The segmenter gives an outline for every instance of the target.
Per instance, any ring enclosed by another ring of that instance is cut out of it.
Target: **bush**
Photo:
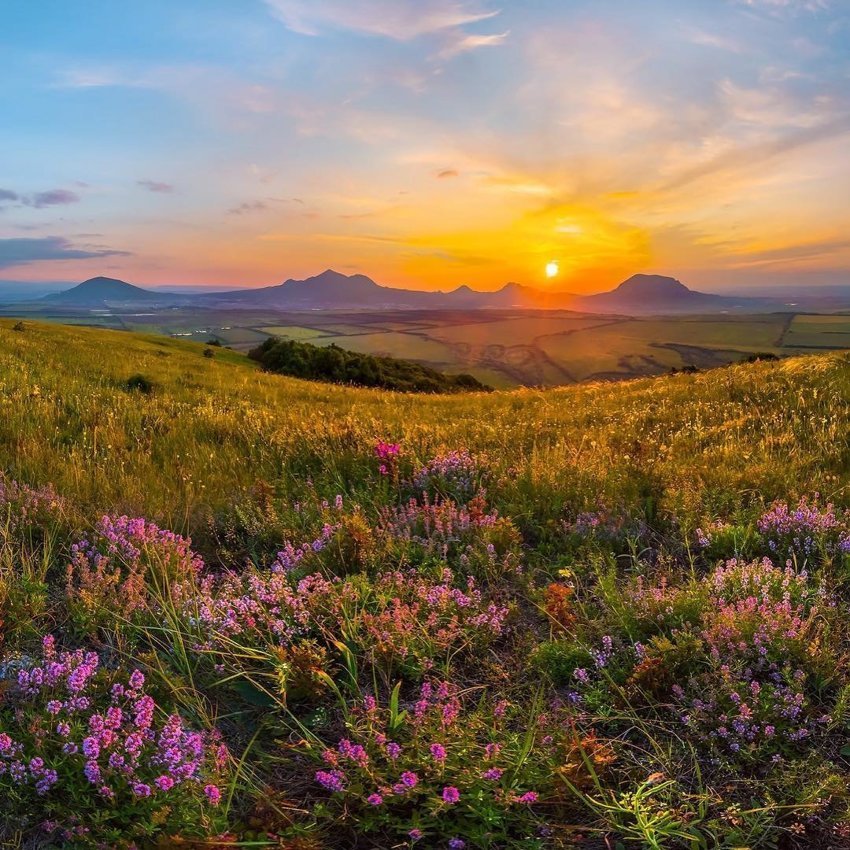
[[[142,374],[135,374],[128,378],[123,386],[129,391],[136,391],[145,394],[151,394],[154,389],[154,383]]]
[[[259,363],[265,370],[304,379],[379,388],[404,392],[443,393],[490,389],[469,374],[449,375],[414,362],[396,358],[367,355],[345,350],[333,344],[326,347],[270,337],[247,355]]]

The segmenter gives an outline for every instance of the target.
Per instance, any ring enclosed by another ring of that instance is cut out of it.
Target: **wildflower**
[[[441,762],[445,760],[447,755],[445,747],[439,744],[434,743],[430,747],[430,753],[432,758],[436,761]]]
[[[533,791],[528,791],[521,795],[517,798],[517,802],[521,804],[532,804],[538,801],[538,793]]]
[[[408,832],[408,836],[410,837],[413,842],[419,841],[423,836],[423,832],[417,828],[413,828]]]
[[[460,798],[460,792],[455,786],[447,786],[443,788],[442,794],[442,798],[444,802],[451,805],[457,803]]]
[[[377,807],[382,805],[384,801],[382,795],[379,793],[373,793],[367,797],[367,802],[369,805]]]
[[[216,785],[208,784],[204,788],[204,793],[209,802],[214,806],[217,806],[221,800],[221,791]]]
[[[341,792],[345,786],[345,776],[342,772],[337,770],[325,771],[316,771],[315,778],[317,782],[327,789],[333,792]]]

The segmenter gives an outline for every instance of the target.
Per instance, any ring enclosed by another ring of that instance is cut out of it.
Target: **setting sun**
[[[558,275],[559,271],[559,265],[557,261],[552,261],[547,264],[545,269],[546,277],[549,278],[553,278]]]

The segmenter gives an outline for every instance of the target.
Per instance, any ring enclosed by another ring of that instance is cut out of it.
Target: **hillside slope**
[[[590,481],[600,494],[625,499],[647,486],[656,493],[680,490],[685,471],[693,498],[707,499],[716,487],[761,488],[765,498],[798,486],[796,476],[803,476],[811,488],[828,494],[837,488],[833,476],[850,455],[850,372],[845,354],[800,357],[781,362],[733,366],[704,373],[539,391],[533,390],[427,398],[315,384],[261,373],[248,358],[221,349],[212,360],[202,357],[202,346],[152,336],[28,323],[24,332],[11,331],[12,321],[0,321],[0,467],[29,482],[51,481],[92,508],[139,512],[180,524],[202,505],[222,506],[243,490],[285,474],[342,482],[353,463],[370,454],[376,438],[391,438],[416,447],[421,455],[460,445],[491,455],[517,495],[534,487],[542,503]],[[155,388],[149,396],[126,390],[123,382],[136,373],[151,379]]]

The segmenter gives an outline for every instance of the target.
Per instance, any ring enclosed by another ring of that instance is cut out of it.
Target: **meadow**
[[[0,841],[11,847],[232,846],[295,848],[799,848],[850,844],[850,511],[850,358],[836,351],[623,382],[448,396],[404,395],[305,382],[263,373],[241,353],[158,336],[3,319],[0,326]],[[701,317],[670,344],[730,346],[729,334]],[[775,329],[765,316],[734,347],[760,351]]]
[[[64,309],[51,312],[38,308],[31,318],[163,334],[197,342],[215,341],[245,353],[270,336],[317,345],[335,344],[350,351],[415,360],[439,371],[471,374],[484,383],[501,389],[522,386],[559,386],[594,380],[618,380],[666,373],[673,369],[704,368],[738,362],[755,353],[790,354],[850,347],[850,316],[837,314],[785,313],[639,317],[610,316],[561,311],[516,310],[337,312],[280,313],[273,310],[194,309],[174,308],[145,313],[129,313]]]

